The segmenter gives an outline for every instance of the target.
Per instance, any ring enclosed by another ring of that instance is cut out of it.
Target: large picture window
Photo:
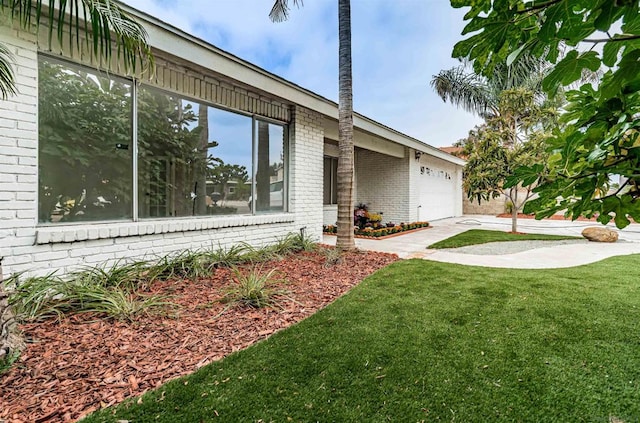
[[[287,137],[286,126],[217,108],[195,100],[146,86],[134,87],[132,82],[41,56],[39,75],[39,221],[43,223],[120,220],[196,216],[269,213],[286,211],[287,171],[286,161]]]
[[[79,67],[72,67],[53,60],[40,59],[39,67],[39,222],[54,222],[119,220],[132,218],[132,189],[133,185],[132,164],[132,83],[112,77],[106,77]]]

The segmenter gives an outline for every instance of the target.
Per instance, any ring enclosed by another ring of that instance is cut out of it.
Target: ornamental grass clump
[[[262,247],[254,247],[248,244],[243,244],[244,250],[243,258],[245,262],[258,263],[274,260],[280,260],[290,254],[294,254],[303,251],[314,251],[316,248],[316,243],[302,232],[300,233],[290,233],[283,237],[278,239],[275,243]]]
[[[234,267],[246,263],[254,264],[281,259],[287,255],[302,251],[313,251],[316,247],[315,243],[302,233],[290,234],[278,240],[275,244],[258,248],[245,243],[225,249],[220,246],[206,250],[189,250],[161,257],[153,261],[142,260],[130,261],[119,260],[112,264],[93,267],[86,267],[74,272],[63,278],[53,273],[42,276],[22,278],[22,274],[16,274],[4,282],[10,295],[8,300],[19,320],[34,321],[53,316],[60,318],[65,315],[74,313],[93,312],[116,319],[132,321],[136,315],[174,305],[166,301],[164,297],[148,294],[148,290],[155,281],[164,281],[172,279],[196,279],[212,276],[219,267],[233,268],[236,285],[226,295],[229,300],[254,307],[261,307],[274,304],[276,296],[283,293],[272,288],[274,270],[266,273],[255,267],[245,273]]]
[[[262,271],[262,267],[255,266],[245,271],[238,268],[233,268],[233,285],[227,291],[223,299],[224,302],[255,308],[259,308],[278,305],[278,297],[284,295],[286,291],[277,289],[273,286],[283,281],[274,278],[275,269],[265,272]]]
[[[19,275],[15,275],[7,281],[7,286],[10,293],[10,303],[16,313],[17,318],[24,321],[36,321],[53,316],[59,318],[72,313],[96,312],[118,320],[132,320],[136,315],[150,312],[169,304],[164,298],[159,296],[142,294],[140,289],[128,286],[124,283],[116,283],[106,276],[110,272],[91,269],[73,273],[69,279],[64,279],[52,273],[47,275],[21,279]]]
[[[200,277],[204,277],[212,275],[215,271],[215,265],[206,259],[208,256],[206,252],[201,250],[186,250],[177,254],[164,256],[157,260],[149,269],[149,277],[151,280],[188,279],[194,280]]]
[[[217,248],[211,248],[203,252],[203,258],[208,265],[213,269],[222,268],[222,267],[227,268],[232,267],[245,262],[244,254],[248,251],[246,245],[239,244],[241,245],[234,245],[226,249],[219,245]]]
[[[4,373],[11,369],[12,365],[17,361],[21,354],[17,353],[13,353],[15,354],[9,354],[9,355],[2,358],[0,358],[0,376]]]
[[[343,263],[344,261],[343,255],[344,257],[343,251],[338,248],[324,248],[320,250],[325,258],[324,267],[329,268]]]
[[[149,262],[143,260],[126,262],[123,260],[118,260],[110,266],[106,265],[92,267],[88,266],[82,268],[78,271],[71,273],[71,279],[78,279],[91,281],[96,284],[106,287],[122,287],[126,289],[131,289],[146,288],[149,278],[149,273],[150,266]]]

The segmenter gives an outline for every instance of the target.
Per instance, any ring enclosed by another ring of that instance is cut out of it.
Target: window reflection
[[[256,194],[255,204],[257,212],[276,212],[285,210],[285,156],[284,147],[285,131],[282,126],[262,121],[257,121],[256,128],[257,151],[256,168],[255,174],[256,186],[255,188]]]
[[[139,93],[138,141],[139,145],[139,217],[197,216],[225,214],[242,214],[251,212],[248,205],[251,189],[247,170],[251,165],[251,118],[207,106],[150,88],[140,88]]]
[[[96,71],[42,56],[39,62],[39,222],[46,223],[133,219],[135,206],[138,218],[158,218],[194,216],[246,214],[286,211],[287,181],[285,161],[286,127],[206,105],[179,95],[143,85],[135,90],[137,97],[133,99],[133,85],[124,79],[103,75]],[[137,169],[138,202],[134,205],[134,159]],[[133,103],[135,99],[137,114],[137,138],[133,137]]]
[[[338,159],[334,157],[324,156],[324,171],[323,178],[324,176],[323,189],[323,205],[333,205],[337,204],[337,167]]]
[[[131,85],[123,80],[105,77],[97,72],[47,59],[39,61],[39,150],[38,154],[39,176],[39,223],[132,219],[132,147],[131,132],[132,118]]]

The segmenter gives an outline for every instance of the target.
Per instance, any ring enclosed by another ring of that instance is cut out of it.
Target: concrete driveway
[[[570,267],[595,262],[612,256],[634,254],[640,254],[640,224],[633,224],[619,232],[619,241],[613,244],[595,243],[542,247],[510,254],[480,255],[456,252],[455,250],[440,250],[426,249],[429,245],[470,229],[479,229],[508,231],[511,227],[511,220],[493,216],[472,215],[463,217],[443,219],[431,222],[432,228],[382,240],[356,239],[356,246],[361,249],[398,254],[402,258],[420,258],[438,261],[489,267],[520,268],[549,268]],[[596,222],[543,220],[519,219],[518,228],[520,232],[547,234],[581,236],[581,231],[587,226],[602,226]],[[325,236],[323,238],[323,243],[335,246],[335,236]],[[618,230],[612,225],[608,225],[610,229]]]

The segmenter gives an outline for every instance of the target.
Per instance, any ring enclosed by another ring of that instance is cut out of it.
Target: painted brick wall
[[[290,127],[291,137],[295,140],[290,149],[290,157],[294,158],[291,168],[291,184],[290,205],[297,218],[296,223],[299,228],[306,227],[307,233],[315,239],[321,239],[322,230],[323,208],[323,150],[324,138],[323,119],[321,114],[296,106],[293,112],[293,122]]]
[[[3,277],[23,271],[34,276],[57,271],[63,274],[81,266],[113,263],[118,260],[129,258],[148,258],[188,249],[221,246],[225,248],[244,241],[257,246],[267,244],[291,232],[297,232],[304,227],[310,236],[319,241],[321,235],[322,209],[323,122],[320,115],[298,107],[291,112],[271,107],[267,115],[291,117],[289,155],[290,183],[289,190],[290,212],[270,215],[192,218],[181,219],[38,227],[37,222],[37,50],[35,37],[0,26],[0,42],[9,46],[15,56],[18,93],[7,101],[0,101],[0,253]],[[256,103],[250,107],[263,107]]]
[[[398,158],[363,149],[357,149],[355,159],[357,192],[356,203],[365,203],[369,207],[369,211],[374,213],[383,212],[383,222],[406,222],[410,220],[408,205],[410,197],[409,170],[408,158]]]
[[[31,248],[35,238],[37,183],[37,71],[35,36],[27,34],[19,38],[17,31],[6,26],[0,26],[0,41],[9,48],[13,56],[13,70],[16,77],[17,94],[6,100],[0,100],[0,257],[19,254]],[[21,257],[16,260],[24,263],[30,259]]]

